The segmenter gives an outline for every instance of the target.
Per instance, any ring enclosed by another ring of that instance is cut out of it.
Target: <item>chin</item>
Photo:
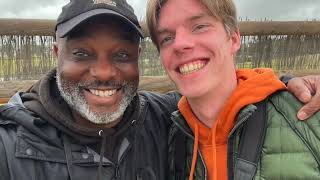
[[[183,95],[188,98],[197,98],[201,97],[202,93],[203,94],[205,93],[200,89],[196,88],[192,88],[193,87],[189,88],[183,88],[179,89],[180,93]]]
[[[102,116],[100,115],[111,114],[117,112],[119,110],[119,106],[113,107],[96,106],[90,106],[89,104],[89,108],[91,112],[97,115]]]

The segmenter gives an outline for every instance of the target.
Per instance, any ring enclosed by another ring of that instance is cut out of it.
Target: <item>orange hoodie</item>
[[[208,172],[208,180],[227,180],[227,142],[229,133],[232,129],[236,120],[236,116],[240,109],[250,104],[262,101],[267,97],[277,91],[286,88],[284,84],[278,79],[271,69],[243,69],[236,72],[238,83],[236,88],[232,94],[228,99],[218,117],[214,122],[212,128],[207,127],[200,121],[197,118],[193,113],[191,108],[188,103],[186,97],[182,97],[178,105],[179,109],[195,135],[194,151],[192,165],[189,180],[193,179],[195,164],[197,156],[196,155],[199,147],[204,159]]]

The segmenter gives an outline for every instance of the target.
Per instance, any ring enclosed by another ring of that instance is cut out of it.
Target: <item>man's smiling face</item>
[[[104,18],[98,18],[83,24],[78,27],[65,38],[58,40],[54,48],[58,58],[57,80],[59,89],[62,96],[71,107],[71,109],[84,118],[95,124],[106,124],[117,121],[121,117],[135,95],[138,86],[139,78],[138,64],[139,48],[139,38],[138,34],[119,20],[101,16]]]
[[[214,93],[219,88],[229,88],[226,84],[226,80],[235,79],[235,73],[234,56],[240,46],[240,37],[238,31],[230,34],[226,31],[224,24],[218,19],[212,16],[207,8],[198,0],[168,0],[161,8],[157,28],[157,42],[160,52],[161,59],[168,74],[175,83],[182,94],[189,98],[196,98],[203,97],[210,98],[210,94]]]

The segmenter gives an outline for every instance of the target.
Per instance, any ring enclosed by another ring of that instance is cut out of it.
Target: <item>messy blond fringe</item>
[[[235,5],[233,1],[234,0],[199,0],[203,5],[207,7],[212,16],[216,18],[221,21],[224,25],[227,32],[230,35],[238,30],[237,14]],[[157,46],[157,47],[159,51],[159,45],[158,47],[156,32],[157,34],[157,26],[159,15],[160,10],[163,5],[168,1],[166,0],[148,0],[146,19],[147,26],[149,30],[150,36],[154,44]]]

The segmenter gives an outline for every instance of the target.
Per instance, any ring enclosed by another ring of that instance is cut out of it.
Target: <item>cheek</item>
[[[165,51],[161,51],[160,54],[160,58],[162,63],[166,70],[168,70],[170,66],[171,61],[170,63],[170,57],[169,53]]]
[[[82,78],[88,70],[89,65],[82,65],[81,63],[77,63],[73,61],[64,60],[60,60],[62,61],[59,61],[58,68],[59,71],[64,78],[71,80],[78,80]]]
[[[224,61],[225,58],[227,58],[233,54],[232,51],[232,47],[231,42],[223,40],[219,41],[215,42],[217,43],[213,43],[210,45],[208,46],[212,47],[213,50],[215,55],[221,58],[221,61]]]
[[[130,82],[131,81],[137,81],[139,78],[139,70],[138,63],[133,63],[131,64],[123,64],[118,66],[118,68],[120,72],[125,79],[126,80]]]

